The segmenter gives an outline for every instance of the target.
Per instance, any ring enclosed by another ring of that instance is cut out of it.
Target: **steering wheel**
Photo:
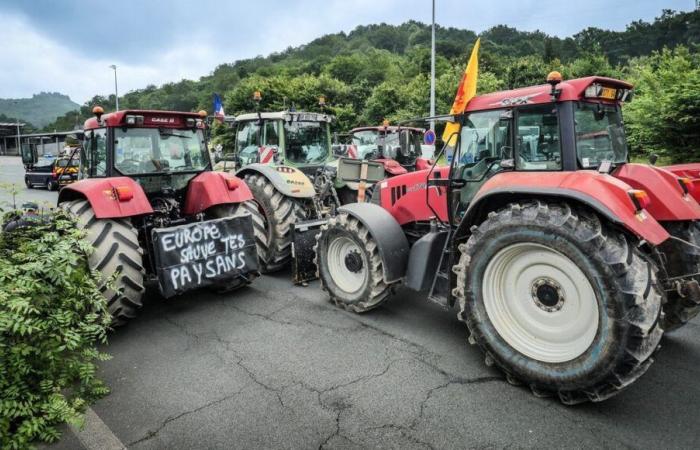
[[[140,167],[141,163],[134,159],[124,159],[117,165],[117,169],[123,172],[128,173],[133,173],[138,171]]]

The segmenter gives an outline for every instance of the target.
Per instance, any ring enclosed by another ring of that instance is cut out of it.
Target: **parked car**
[[[50,191],[56,190],[77,180],[79,165],[79,160],[75,158],[71,160],[66,157],[50,159],[42,156],[35,164],[26,167],[25,179],[25,183],[28,188],[32,188],[36,186],[41,186]]]

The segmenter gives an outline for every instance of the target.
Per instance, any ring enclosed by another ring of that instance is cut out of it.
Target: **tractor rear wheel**
[[[267,237],[264,225],[264,218],[258,210],[257,204],[253,201],[247,201],[243,203],[219,205],[215,206],[207,210],[207,219],[213,219],[231,217],[238,217],[246,215],[250,215],[252,219],[253,227],[256,243],[258,253],[267,248]],[[255,273],[249,273],[246,278],[240,278],[231,280],[224,284],[215,286],[218,291],[223,291],[228,292],[244,286],[248,284],[259,275]]]
[[[292,234],[293,225],[298,220],[306,217],[302,203],[297,199],[285,196],[276,189],[264,176],[256,174],[246,174],[245,181],[253,195],[259,211],[264,219],[264,224],[266,240],[259,240],[259,259],[262,273],[270,273],[281,269],[291,260]]]
[[[657,269],[653,262],[642,254],[626,235],[607,226],[595,215],[586,210],[572,209],[569,205],[533,202],[512,205],[491,214],[479,227],[473,227],[468,243],[460,245],[461,258],[453,269],[457,276],[457,286],[454,292],[460,303],[459,318],[466,323],[471,334],[469,342],[481,346],[487,365],[494,364],[504,371],[509,382],[526,384],[536,396],[557,395],[564,404],[606,400],[637,379],[648,369],[663,333],[661,326],[663,295],[656,283]]]
[[[136,310],[142,306],[142,297],[145,291],[143,283],[145,273],[142,260],[143,252],[139,244],[137,231],[132,225],[129,219],[97,219],[93,210],[88,201],[80,199],[68,202],[60,205],[75,217],[79,226],[85,230],[87,240],[94,246],[94,251],[89,257],[90,268],[97,271],[102,275],[98,285],[107,302],[109,311],[113,316],[112,326],[121,326],[136,316]],[[107,282],[117,274],[110,287]]]
[[[700,249],[670,239],[663,249],[666,256],[668,277],[700,273]],[[673,331],[683,326],[700,313],[700,304],[696,303],[678,291],[667,292],[668,299],[664,307],[665,316],[662,325],[665,332]],[[693,222],[667,223],[666,228],[671,235],[700,247],[700,224]],[[700,282],[700,276],[693,277]]]
[[[367,229],[355,218],[342,212],[337,216],[329,219],[328,223],[322,226],[321,233],[317,236],[316,261],[322,286],[329,294],[331,299],[336,305],[357,313],[362,313],[378,307],[388,299],[391,293],[391,286],[385,283],[383,277],[383,266],[377,244]]]

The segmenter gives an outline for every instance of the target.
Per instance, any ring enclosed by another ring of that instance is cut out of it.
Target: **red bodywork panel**
[[[544,85],[534,86],[505,91],[496,92],[477,96],[470,100],[465,111],[469,112],[496,109],[524,104],[552,104],[551,85],[545,84]],[[560,92],[557,102],[570,101],[577,101],[583,98],[586,87],[594,83],[616,88],[631,89],[633,85],[620,80],[604,77],[591,76],[589,77],[567,80],[555,85]],[[613,104],[618,103],[614,100],[608,100],[596,98],[597,101]]]
[[[420,157],[416,159],[416,165],[415,169],[417,170],[421,170],[430,169],[434,163],[434,160]]]
[[[625,164],[614,171],[613,176],[623,181],[635,189],[645,190],[651,201],[650,205],[645,209],[658,221],[684,221],[700,219],[700,206],[696,200],[689,195],[685,194],[679,180],[679,176],[665,169],[643,164]]]
[[[100,122],[95,117],[85,120],[84,127],[85,131],[102,127],[112,127],[125,126],[126,115],[132,115],[143,116],[144,119],[142,124],[134,125],[128,125],[140,128],[187,128],[187,119],[201,119],[197,124],[197,128],[204,128],[204,124],[201,121],[202,117],[195,113],[170,111],[148,110],[124,110],[102,115]]]
[[[431,169],[426,169],[388,178],[378,183],[381,192],[380,197],[380,206],[390,212],[401,226],[409,223],[429,220],[435,216],[426,202],[426,181]],[[444,188],[430,187],[428,194],[428,203],[435,209],[440,220],[447,221],[447,211],[446,192]],[[449,166],[437,166],[430,176],[436,178],[447,178],[449,174]]]
[[[186,215],[191,215],[199,213],[207,209],[212,206],[223,204],[239,203],[254,199],[250,190],[243,180],[227,172],[203,172],[191,180],[188,187],[182,212]],[[234,180],[230,183],[237,184],[236,188],[232,190],[228,187],[229,181],[226,180]]]
[[[98,219],[130,217],[153,213],[153,210],[141,186],[132,179],[127,177],[113,177],[109,178],[97,178],[81,180],[64,187],[59,194],[58,204],[79,197],[85,197],[92,207]],[[119,201],[117,197],[117,188],[130,190],[133,195],[131,199],[124,201]]]
[[[495,175],[485,182],[472,201],[467,215],[474,209],[488,203],[491,195],[500,194],[517,196],[531,195],[572,197],[581,201],[587,202],[614,219],[636,235],[654,245],[658,245],[665,241],[669,236],[665,229],[645,210],[639,215],[627,192],[633,187],[612,176],[592,171],[578,171],[574,172],[502,172]],[[380,200],[382,207],[388,210],[401,225],[422,221],[427,221],[436,216],[426,202],[426,182],[429,169],[386,179],[379,183],[381,191]],[[441,220],[447,221],[447,198],[444,188],[433,187],[429,188],[429,202]],[[449,166],[435,167],[438,176],[430,175],[436,178],[448,178]]]
[[[696,201],[700,202],[700,163],[690,163],[686,164],[675,165],[663,167],[663,169],[667,170],[679,177],[689,178],[693,183],[694,188],[691,194],[695,199]]]

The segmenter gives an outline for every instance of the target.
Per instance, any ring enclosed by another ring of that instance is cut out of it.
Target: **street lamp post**
[[[116,109],[118,112],[119,108],[118,92],[117,75],[117,66],[113,64],[113,65],[108,66],[114,70],[114,74],[115,92],[115,103]]]
[[[431,51],[431,68],[430,91],[430,116],[433,117],[435,116],[435,0],[432,0],[432,28]],[[430,124],[430,129],[434,131],[435,129],[435,121],[431,119]]]

